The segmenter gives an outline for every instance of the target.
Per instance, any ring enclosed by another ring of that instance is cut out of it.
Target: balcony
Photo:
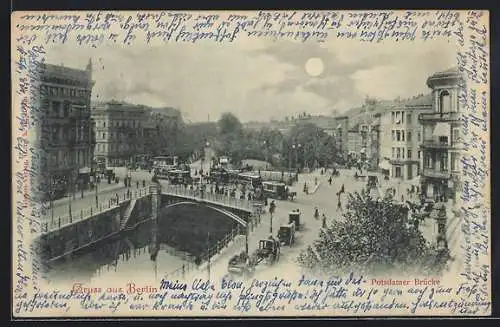
[[[461,117],[459,112],[434,112],[432,113],[423,113],[418,116],[419,121],[423,123],[426,122],[459,122]]]
[[[402,165],[412,163],[417,163],[420,161],[417,159],[411,159],[405,158],[407,159],[395,158],[391,158],[393,159],[389,159],[389,162],[394,165]]]
[[[435,178],[444,179],[449,179],[451,176],[450,171],[446,170],[437,170],[430,168],[424,168],[422,172],[422,175],[425,177]]]
[[[440,141],[437,139],[427,139],[422,142],[420,146],[421,149],[428,149],[447,150],[452,149],[459,150],[463,148],[463,144],[460,142],[455,142],[449,143],[448,141],[444,142],[445,141]]]

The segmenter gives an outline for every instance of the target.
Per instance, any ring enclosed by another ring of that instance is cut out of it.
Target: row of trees
[[[165,116],[158,114],[151,117],[154,128],[151,132],[150,151],[153,155],[166,154],[174,154],[186,160],[194,153],[201,153],[208,142],[218,155],[225,155],[230,157],[233,163],[237,164],[244,159],[256,159],[270,162],[276,166],[287,168],[326,166],[338,160],[334,137],[329,135],[322,129],[311,123],[305,122],[298,122],[289,133],[284,134],[276,129],[265,128],[257,130],[246,129],[236,116],[230,113],[224,113],[218,122],[210,122],[187,124],[180,118],[174,119],[170,116]]]
[[[286,135],[275,129],[264,128],[259,130],[244,129],[237,117],[230,113],[225,113],[218,122],[217,126],[218,134],[215,139],[214,147],[218,154],[230,156],[233,162],[237,163],[246,158],[264,160],[269,161],[278,166],[289,167],[291,168],[309,166],[326,166],[338,160],[334,137],[329,135],[322,129],[311,123],[298,123]]]

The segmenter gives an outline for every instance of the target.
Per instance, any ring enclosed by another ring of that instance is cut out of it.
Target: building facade
[[[48,64],[43,65],[40,78],[40,107],[43,115],[37,141],[44,152],[45,159],[41,169],[41,177],[42,193],[45,198],[55,199],[88,187],[90,177],[93,151],[95,143],[93,132],[93,123],[91,118],[90,109],[91,94],[94,83],[92,79],[92,64],[90,60],[87,67],[83,70]]]
[[[95,122],[95,126],[96,144],[93,158],[97,161],[105,161],[106,166],[123,166],[132,161],[136,155],[140,155],[144,153],[144,135],[143,130],[148,112],[147,108],[143,106],[114,101],[107,102],[98,104],[92,108],[92,117]]]
[[[349,124],[349,120],[347,116],[340,116],[335,118],[335,127],[336,125],[335,133],[335,137],[336,147],[343,160],[347,160],[348,154],[348,136]]]
[[[459,185],[460,154],[463,149],[462,138],[460,134],[461,125],[460,116],[462,110],[458,95],[460,86],[463,82],[463,77],[456,68],[436,73],[430,76],[427,81],[428,87],[432,89],[432,112],[419,114],[419,120],[423,127],[421,148],[423,157],[423,166],[421,178],[421,186],[425,196],[437,200],[456,199],[456,190]]]
[[[410,180],[419,175],[421,171],[422,153],[419,147],[422,141],[422,127],[419,122],[419,115],[422,113],[427,113],[432,111],[432,99],[431,95],[421,95],[393,107],[391,110],[384,113],[382,118],[381,157],[391,166],[387,168],[390,177],[405,180]]]

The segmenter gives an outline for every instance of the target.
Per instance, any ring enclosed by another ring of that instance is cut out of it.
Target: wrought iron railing
[[[444,122],[449,121],[459,121],[460,119],[460,113],[456,112],[434,112],[432,113],[421,113],[418,117],[420,121],[440,121]]]
[[[77,210],[71,210],[71,212],[57,218],[45,217],[46,221],[42,223],[42,234],[50,232],[89,218],[101,213],[117,207],[123,202],[143,197],[149,194],[148,188],[142,188],[137,190],[131,190],[128,194],[126,193],[119,195],[112,195],[100,200],[98,206],[90,206],[89,208]]]

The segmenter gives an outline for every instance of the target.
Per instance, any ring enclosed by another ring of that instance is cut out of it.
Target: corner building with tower
[[[461,105],[458,97],[460,85],[464,84],[463,75],[455,68],[445,71],[436,73],[430,76],[427,81],[428,87],[432,89],[432,112],[419,114],[419,120],[422,125],[422,142],[420,146],[423,157],[421,179],[422,191],[426,197],[439,202],[450,200],[457,201],[457,190],[460,186],[460,155],[464,148],[462,138],[460,134],[461,126]]]

